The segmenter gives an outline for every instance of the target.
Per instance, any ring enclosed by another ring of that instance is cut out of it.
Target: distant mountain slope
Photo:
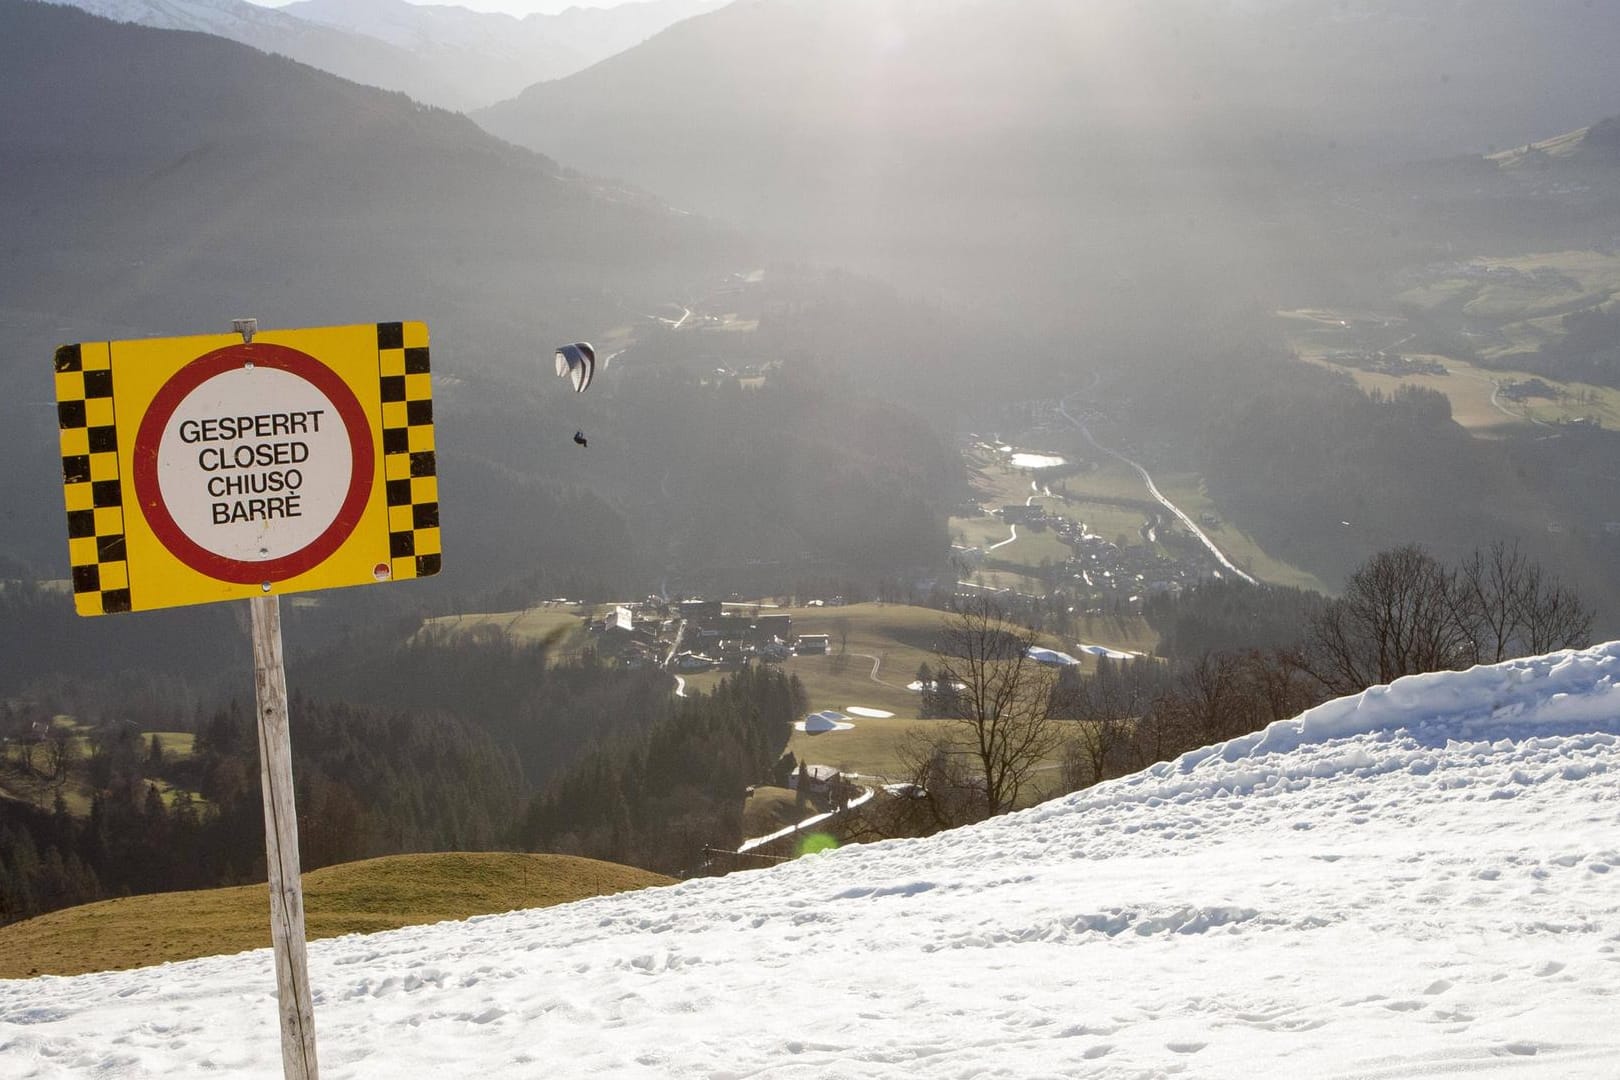
[[[479,576],[498,572],[519,535],[529,550],[592,550],[591,572],[607,573],[630,557],[630,538],[621,518],[590,491],[570,495],[566,510],[550,485],[567,470],[489,425],[484,409],[507,409],[513,383],[531,384],[555,342],[580,337],[579,326],[607,326],[737,259],[736,237],[635,193],[572,175],[552,161],[501,143],[464,118],[211,37],[116,24],[64,7],[0,0],[0,202],[8,222],[0,258],[0,451],[17,466],[0,477],[6,505],[34,507],[9,519],[0,550],[41,568],[64,558],[49,357],[61,342],[220,330],[236,315],[255,314],[264,325],[303,326],[422,317],[432,329],[447,538],[454,530],[460,588],[477,588]],[[544,417],[530,411],[519,434]]]
[[[974,1076],[1252,1080],[1256,1077],[1412,1078],[1456,1075],[1571,1080],[1611,1080],[1620,1048],[1613,996],[1620,925],[1614,874],[1620,873],[1620,643],[1594,649],[1400,680],[1034,809],[925,839],[849,847],[774,867],[535,911],[316,942],[308,949],[320,1049],[367,1076],[467,1076],[519,1080],[537,1076],[947,1078]],[[0,982],[0,1054],[52,1077],[104,1075],[109,1060],[130,1080],[219,1070],[271,1077],[278,1065],[273,963],[265,951],[81,978]]]
[[[296,0],[279,11],[315,23],[374,38],[411,53],[443,83],[455,87],[460,99],[470,106],[486,105],[512,96],[531,84],[568,75],[634,45],[679,20],[716,7],[727,0],[642,0],[609,8],[572,7],[556,14],[533,14],[520,19],[509,15],[477,12],[458,6],[409,3],[405,0]]]
[[[1620,117],[1611,117],[1596,124],[1554,137],[1490,155],[1488,159],[1504,171],[1534,168],[1543,164],[1609,169],[1620,167]]]
[[[280,10],[240,0],[49,0],[112,20],[163,29],[196,31],[226,38],[269,53],[276,53],[364,84],[404,92],[419,100],[463,109],[484,100],[469,94],[406,50],[377,39],[293,17]]]
[[[1610,247],[1620,238],[1620,117],[1612,116],[1596,123],[1550,136],[1541,131],[1534,139],[1497,152],[1443,157],[1345,177],[1336,187],[1335,212],[1341,212],[1341,236],[1365,231],[1368,220],[1376,220],[1411,245],[1428,244],[1429,259],[1459,255],[1494,256],[1516,252],[1539,252]]]
[[[1256,283],[1291,282],[1323,259],[1307,246],[1317,209],[1305,197],[1310,185],[1366,164],[1471,152],[1582,123],[1620,103],[1620,68],[1612,63],[1611,42],[1620,39],[1620,6],[1572,0],[1357,0],[1337,4],[1292,0],[1268,4],[1043,0],[751,0],[679,23],[637,48],[475,115],[491,131],[603,174],[624,177],[693,210],[728,216],[800,241],[819,255],[952,286],[958,298],[1007,303],[1029,318],[1080,308],[1065,325],[1103,324],[1132,293],[1195,298],[1214,285],[1246,294]]]

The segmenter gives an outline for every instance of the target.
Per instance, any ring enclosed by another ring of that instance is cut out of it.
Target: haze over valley
[[[489,911],[691,877],[757,874],[821,848],[949,833],[924,851],[943,858],[1039,803],[1089,814],[1147,771],[1390,682],[1620,638],[1620,4],[1583,0],[654,0],[513,14],[391,0],[298,0],[273,9],[236,0],[0,0],[0,506],[0,979],[44,973],[23,927],[84,943],[82,972],[258,946],[214,925],[174,953],[90,947],[86,903],[149,899],[139,919],[168,927],[162,894],[265,881],[246,605],[214,603],[88,618],[74,614],[75,454],[61,436],[84,403],[61,405],[60,346],[199,334],[422,321],[430,332],[432,462],[434,503],[407,511],[442,532],[442,568],[417,580],[283,597],[303,869],[347,874],[384,909],[334,912],[332,925],[391,926],[467,914],[388,889],[477,876]],[[99,1049],[58,1067],[0,1004],[0,1073],[80,1076]],[[1567,1054],[1534,1076],[1596,1076],[1568,1041],[1510,1032],[1494,996],[1491,1043]],[[1612,732],[1581,712],[1548,755],[1606,754]],[[593,346],[589,386],[556,377],[553,352],[569,341]],[[1406,721],[1383,713],[1358,737],[1380,761]],[[1580,695],[1606,695],[1609,645],[1585,654]],[[1612,915],[1583,884],[1564,895],[1610,938]],[[984,749],[1016,714],[1023,750],[1003,759]],[[1186,1056],[1156,1059],[1157,1033],[1131,1045],[1155,1078]],[[986,709],[980,691],[1009,671],[1017,704]],[[1107,1070],[1040,1049],[1019,1067]],[[597,879],[551,856],[622,864]],[[1329,1040],[1295,1047],[1320,1064],[1340,1053]],[[1456,820],[1485,836],[1488,814],[1471,805]],[[537,890],[527,875],[566,873],[567,888]],[[1262,845],[1268,821],[1219,842]],[[756,1047],[745,1055],[788,1076],[780,1054]],[[1435,731],[1470,732],[1460,704]],[[857,1054],[847,1075],[890,1075]],[[1486,693],[1478,672],[1442,685]],[[379,1075],[360,1056],[336,1075]],[[699,1075],[694,1053],[662,1074]],[[157,1075],[155,1055],[117,1075]]]

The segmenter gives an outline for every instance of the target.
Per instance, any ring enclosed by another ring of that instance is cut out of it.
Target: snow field
[[[933,838],[848,848],[774,868],[548,909],[313,943],[310,952],[323,1077],[872,1077],[1323,1078],[1376,1080],[1456,1074],[1592,1080],[1617,1076],[1620,1004],[1620,644],[1575,653],[1402,681],[1033,810]],[[17,1077],[281,1076],[269,951],[121,973],[0,983],[0,1076]]]

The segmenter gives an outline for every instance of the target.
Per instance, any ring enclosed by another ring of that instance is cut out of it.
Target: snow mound
[[[1141,653],[1116,650],[1100,645],[1080,643],[1076,647],[1082,652],[1096,656],[1114,660],[1126,660],[1133,659],[1142,655]]]
[[[1057,467],[1066,464],[1066,459],[1060,455],[1021,451],[1012,453],[1011,464],[1014,468],[1023,469],[1044,469]]]
[[[826,710],[809,715],[795,726],[796,730],[808,733],[818,733],[852,729],[854,725],[848,722],[844,715],[834,710]]]
[[[1540,740],[1576,737],[1611,741],[1620,730],[1620,641],[1580,651],[1572,650],[1467,670],[1410,676],[1317,706],[1292,719],[1275,722],[1261,731],[1202,748],[1070,798],[1117,801],[1216,799],[1245,795],[1345,773],[1362,775],[1436,769],[1451,757],[1489,753],[1505,745],[1540,746]]]
[[[895,714],[889,711],[861,706],[846,706],[844,711],[857,717],[879,719],[892,718]]]
[[[1066,653],[1042,647],[1031,646],[1027,651],[1027,656],[1039,663],[1052,666],[1072,666],[1080,663],[1076,658]]]
[[[1185,772],[1215,754],[1227,760],[1287,752],[1304,745],[1352,735],[1405,730],[1430,741],[1533,738],[1555,733],[1620,730],[1620,641],[1581,650],[1573,650],[1455,672],[1441,672],[1409,677],[1320,705],[1293,719],[1274,723],[1262,731],[1185,755],[1170,767]]]

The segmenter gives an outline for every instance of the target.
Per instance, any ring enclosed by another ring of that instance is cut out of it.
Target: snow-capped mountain
[[[302,29],[297,22],[276,9],[236,0],[72,0],[70,5],[108,19],[160,28],[187,30],[234,38],[248,27],[258,28],[267,33],[298,31]],[[66,4],[70,0],[51,0]]]
[[[681,19],[721,6],[727,0],[645,0],[608,9],[571,8],[558,14],[516,17],[446,5],[418,5],[399,0],[304,0],[274,9],[241,0],[46,0],[75,7],[112,20],[160,28],[207,33],[280,54],[361,83],[404,92],[423,102],[457,110],[479,108],[513,96],[530,85],[571,74],[635,45]]]
[[[540,910],[312,943],[310,964],[323,1075],[334,1077],[1008,1077],[1395,1078],[1458,1074],[1582,1080],[1613,1077],[1620,1050],[1614,995],[1620,948],[1620,642],[1587,650],[1401,680],[1036,809],[929,839],[848,848],[765,870]],[[9,1077],[281,1075],[271,959],[265,950],[138,971],[0,983],[0,1066]]]
[[[277,53],[362,84],[404,92],[420,101],[460,109],[477,103],[410,53],[378,39],[311,22],[243,0],[46,0],[116,21],[164,29],[204,33],[233,40],[268,53]]]
[[[528,85],[566,76],[633,46],[678,21],[721,5],[727,0],[643,0],[610,8],[571,8],[558,14],[534,14],[520,19],[507,14],[475,12],[458,6],[409,3],[405,0],[297,0],[279,10],[314,23],[374,38],[412,53],[441,79],[455,86],[477,106],[514,96]]]

